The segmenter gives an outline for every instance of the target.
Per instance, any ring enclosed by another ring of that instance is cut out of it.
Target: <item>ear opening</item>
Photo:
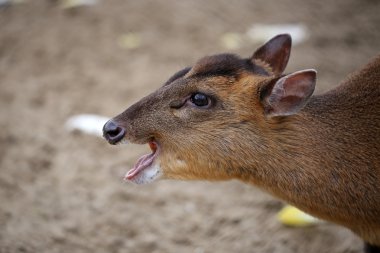
[[[262,67],[265,69],[269,66],[270,68],[270,72],[275,75],[278,76],[282,74],[286,67],[290,56],[292,40],[290,34],[281,34],[274,37],[258,49],[255,52],[251,58],[251,60],[253,63]]]
[[[286,116],[298,113],[307,103],[314,91],[316,80],[316,70],[311,69],[295,72],[293,73],[274,80],[263,88],[260,92],[260,99],[263,106],[265,115],[269,117],[280,116]]]

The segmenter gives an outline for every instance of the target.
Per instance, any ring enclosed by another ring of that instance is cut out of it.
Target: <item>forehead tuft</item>
[[[202,58],[195,64],[187,75],[188,76],[227,76],[236,77],[244,71],[252,71],[253,67],[250,61],[241,58],[235,55],[231,54],[218,54],[220,55],[207,56]]]

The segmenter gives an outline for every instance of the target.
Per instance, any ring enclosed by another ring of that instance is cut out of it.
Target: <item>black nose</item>
[[[126,132],[124,128],[119,126],[114,122],[111,120],[110,120],[104,125],[103,130],[103,135],[107,141],[111,144],[115,144],[122,140],[125,135]]]

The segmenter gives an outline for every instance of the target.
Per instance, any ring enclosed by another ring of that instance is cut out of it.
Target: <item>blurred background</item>
[[[357,0],[315,1],[293,0],[274,1],[262,0],[218,1],[88,0],[50,1],[46,0],[0,0],[0,244],[0,252],[181,252],[185,253],[232,252],[311,252],[361,252],[362,242],[348,230],[331,224],[323,224],[306,228],[291,228],[281,225],[276,219],[276,214],[284,204],[253,187],[237,182],[220,182],[216,183],[163,181],[142,187],[133,186],[122,181],[122,176],[141,154],[148,150],[145,146],[128,145],[113,147],[97,136],[68,129],[66,122],[72,116],[88,113],[112,117],[160,86],[176,71],[192,64],[201,56],[223,52],[231,52],[247,57],[272,34],[284,29],[292,32],[297,39],[286,72],[309,68],[318,69],[317,93],[325,91],[336,85],[351,72],[363,65],[380,52],[380,0]]]

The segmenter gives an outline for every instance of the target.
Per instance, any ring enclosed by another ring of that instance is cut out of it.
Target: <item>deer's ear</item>
[[[294,114],[298,112],[306,105],[314,90],[316,81],[316,71],[312,69],[300,71],[287,75],[261,89],[260,95],[261,103],[263,104],[266,116],[270,117],[279,116],[285,116]]]
[[[286,67],[288,62],[291,50],[291,46],[292,42],[290,34],[281,34],[276,36],[270,40],[258,49],[256,50],[251,59],[254,64],[264,64],[264,65],[268,64],[272,70],[273,74],[277,76],[282,74]]]

